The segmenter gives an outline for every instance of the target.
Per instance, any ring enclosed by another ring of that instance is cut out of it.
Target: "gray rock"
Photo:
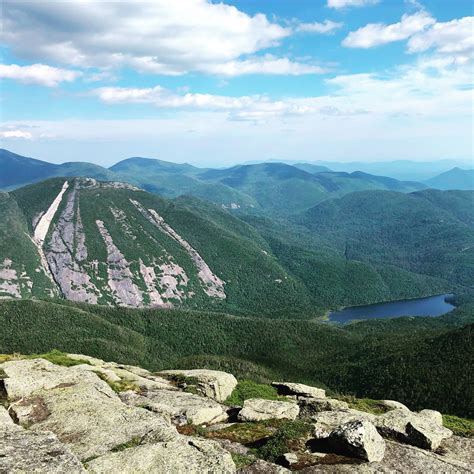
[[[283,454],[279,460],[278,461],[282,466],[290,468],[293,465],[298,463],[298,456],[297,454],[292,452],[288,452],[288,453]]]
[[[61,443],[53,433],[49,432],[33,432],[26,430],[14,425],[13,427],[0,427],[0,473],[29,473],[31,472],[49,474],[50,473],[84,473],[86,472],[78,458],[74,455],[68,447]]]
[[[339,454],[355,457],[371,462],[383,460],[385,450],[385,442],[378,432],[374,425],[368,421],[351,421],[340,426],[332,432],[328,439],[329,445],[336,449],[335,452]]]
[[[436,450],[439,446],[442,440],[452,436],[452,432],[439,424],[438,417],[432,413],[417,414],[401,409],[395,409],[384,414],[376,418],[376,425],[379,432],[384,436],[425,449]]]
[[[332,411],[320,412],[313,415],[312,419],[314,422],[314,427],[313,436],[318,439],[328,437],[332,431],[341,425],[351,421],[368,421],[375,423],[376,416],[372,414],[351,409],[343,411]]]
[[[300,407],[300,416],[307,418],[314,418],[314,414],[315,415],[321,412],[328,411],[339,411],[348,409],[348,404],[345,402],[339,400],[327,398],[301,398],[297,401]]]
[[[170,442],[144,445],[105,455],[87,463],[87,468],[89,472],[100,474],[110,473],[135,474],[155,472],[171,474],[192,473],[232,473],[236,471],[231,455],[216,443],[212,441],[195,438],[180,437]]]
[[[253,463],[238,470],[238,474],[283,474],[290,473],[291,471],[281,466],[259,459],[254,462]]]
[[[443,420],[442,415],[439,411],[434,410],[425,409],[418,412],[418,416],[424,418],[429,421],[430,421],[436,425],[441,426],[443,426]]]
[[[180,425],[191,423],[196,425],[205,424],[219,423],[227,420],[227,414],[224,408],[219,404],[213,400],[200,396],[186,392],[164,390],[150,391],[142,395],[139,395],[129,391],[120,394],[121,400],[129,405],[144,407],[152,411],[169,417],[175,424]]]
[[[197,388],[202,394],[219,402],[225,401],[232,393],[232,392],[237,385],[237,379],[231,374],[220,371],[200,369],[193,370],[168,370],[161,372],[162,374],[175,375],[182,375],[182,376],[195,378],[198,382]]]
[[[0,430],[3,428],[8,427],[15,426],[14,422],[13,421],[8,413],[7,409],[0,405]]]
[[[259,421],[273,419],[284,419],[295,420],[299,413],[299,408],[297,404],[292,402],[266,400],[262,399],[249,399],[244,401],[244,404],[242,409],[237,416],[240,421]]]
[[[443,458],[455,461],[460,461],[474,466],[474,438],[468,438],[456,436],[451,436],[453,437],[443,440],[436,452],[437,454],[441,454]]]
[[[401,409],[405,410],[410,411],[408,407],[407,407],[403,404],[397,401],[389,400],[381,400],[380,403],[383,406],[391,410],[394,409]]]
[[[284,395],[294,395],[300,397],[311,397],[320,399],[326,397],[325,390],[318,388],[302,384],[297,383],[283,382],[272,382],[272,386],[276,388],[279,394]]]
[[[118,446],[146,436],[153,432],[156,439],[163,441],[171,439],[177,435],[176,429],[166,422],[164,418],[146,410],[125,405],[111,388],[95,374],[87,370],[73,370],[55,365],[43,360],[35,359],[3,363],[2,367],[8,375],[5,384],[8,396],[12,391],[16,397],[21,396],[19,400],[11,404],[9,411],[22,425],[29,426],[31,432],[50,431],[56,434],[60,441],[70,446],[71,450],[82,459],[100,455]]]

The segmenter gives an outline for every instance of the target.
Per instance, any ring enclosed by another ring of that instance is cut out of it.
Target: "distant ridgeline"
[[[65,298],[77,302],[134,307],[178,307],[275,317],[315,317],[332,308],[441,293],[468,291],[474,280],[474,237],[473,192],[424,190],[406,194],[392,191],[363,191],[324,201],[309,209],[283,219],[241,212],[237,214],[214,204],[188,196],[167,200],[128,184],[111,181],[103,182],[88,178],[54,178],[0,195],[0,298]]]

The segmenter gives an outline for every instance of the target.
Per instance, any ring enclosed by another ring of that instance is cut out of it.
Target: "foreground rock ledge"
[[[212,370],[166,371],[157,375],[139,367],[119,364],[73,353],[68,359],[78,364],[70,367],[56,365],[44,359],[21,359],[0,363],[0,394],[7,409],[0,405],[0,473],[158,473],[234,473],[237,469],[234,461],[240,462],[240,473],[290,473],[284,466],[290,465],[293,472],[374,472],[444,472],[455,473],[472,472],[474,444],[472,439],[454,437],[442,424],[441,414],[432,410],[413,412],[396,401],[380,402],[388,411],[380,416],[352,409],[344,402],[328,398],[322,389],[301,384],[278,382],[273,384],[280,396],[278,400],[246,399],[242,407],[229,407],[222,403],[237,385],[234,375]],[[240,428],[245,434],[264,429],[260,444],[268,441],[282,423],[305,424],[311,428],[308,435],[283,448],[289,449],[273,463],[257,458],[250,449],[253,443],[233,438]]]

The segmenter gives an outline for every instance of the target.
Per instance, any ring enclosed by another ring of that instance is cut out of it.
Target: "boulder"
[[[424,413],[422,414],[409,412],[403,409],[395,409],[377,417],[376,424],[378,431],[384,436],[425,449],[436,450],[439,446],[442,440],[452,436],[452,432],[440,425],[438,417],[432,413]]]
[[[32,432],[15,425],[8,427],[5,425],[0,426],[0,473],[28,473],[32,472],[45,474],[54,473],[60,474],[67,473],[86,473],[86,472],[80,461],[71,451],[67,446],[61,443],[53,433],[49,432]]]
[[[318,388],[302,384],[297,383],[283,382],[273,382],[272,384],[277,390],[280,395],[293,395],[299,397],[311,397],[321,399],[326,397],[325,390]]]
[[[231,374],[220,371],[200,369],[193,370],[167,370],[160,373],[167,375],[179,375],[196,379],[197,381],[197,388],[202,394],[219,402],[225,401],[232,393],[232,392],[237,385],[237,379]]]
[[[273,419],[284,419],[295,420],[299,413],[299,408],[296,403],[283,401],[274,401],[262,399],[249,399],[244,401],[243,409],[238,413],[238,419],[241,421],[259,421]]]
[[[227,420],[227,414],[224,408],[219,404],[213,400],[197,395],[185,392],[164,390],[158,390],[139,395],[130,391],[124,392],[119,396],[127,405],[140,406],[157,413],[167,416],[172,420],[174,424],[181,425],[191,423],[196,425],[205,424],[219,423]]]
[[[351,421],[340,426],[331,433],[328,440],[329,444],[334,450],[335,453],[352,457],[356,457],[370,462],[379,461],[383,459],[385,451],[385,441],[380,435],[375,427],[371,422],[364,420],[360,421]]]
[[[292,452],[288,452],[288,453],[283,454],[277,461],[283,466],[288,468],[298,463],[298,456],[297,454]]]
[[[101,359],[85,355],[69,353],[67,355],[68,358],[78,361],[84,361],[88,362],[91,366],[103,366],[107,364],[106,362]]]
[[[312,420],[314,421],[314,427],[313,436],[317,439],[325,438],[329,436],[333,430],[334,430],[339,426],[352,421],[367,421],[375,423],[376,416],[372,414],[351,409],[341,411],[333,411],[319,412],[312,416]]]
[[[423,418],[439,426],[443,426],[443,420],[442,415],[439,411],[427,409],[425,409],[418,412],[418,415]]]
[[[183,436],[169,442],[143,445],[104,455],[87,463],[86,467],[89,472],[101,474],[110,473],[135,474],[155,472],[171,474],[192,473],[235,473],[235,465],[230,454],[213,441],[196,438],[188,438]]]
[[[382,400],[378,403],[386,408],[390,410],[395,409],[402,409],[408,411],[410,411],[408,407],[407,407],[403,404],[397,401],[389,400]]]
[[[300,408],[300,416],[307,418],[313,418],[317,414],[321,412],[328,411],[337,411],[346,410],[349,408],[347,403],[336,399],[324,398],[301,398],[297,401]]]
[[[114,383],[115,382],[119,382],[122,380],[113,370],[94,365],[81,364],[76,366],[72,366],[70,370],[90,371],[94,373],[99,374],[108,382]]]
[[[249,465],[242,468],[238,470],[238,474],[282,474],[291,473],[291,471],[281,466],[259,459]]]

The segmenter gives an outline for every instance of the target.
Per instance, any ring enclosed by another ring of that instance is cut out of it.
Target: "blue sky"
[[[196,164],[222,166],[258,159],[365,161],[404,159],[423,160],[448,159],[472,159],[473,3],[469,0],[296,0],[250,0],[214,2],[204,0],[104,1],[7,1],[3,2],[3,28],[0,34],[1,54],[1,146],[16,152],[54,162],[85,160],[107,165],[129,156],[145,156]]]

